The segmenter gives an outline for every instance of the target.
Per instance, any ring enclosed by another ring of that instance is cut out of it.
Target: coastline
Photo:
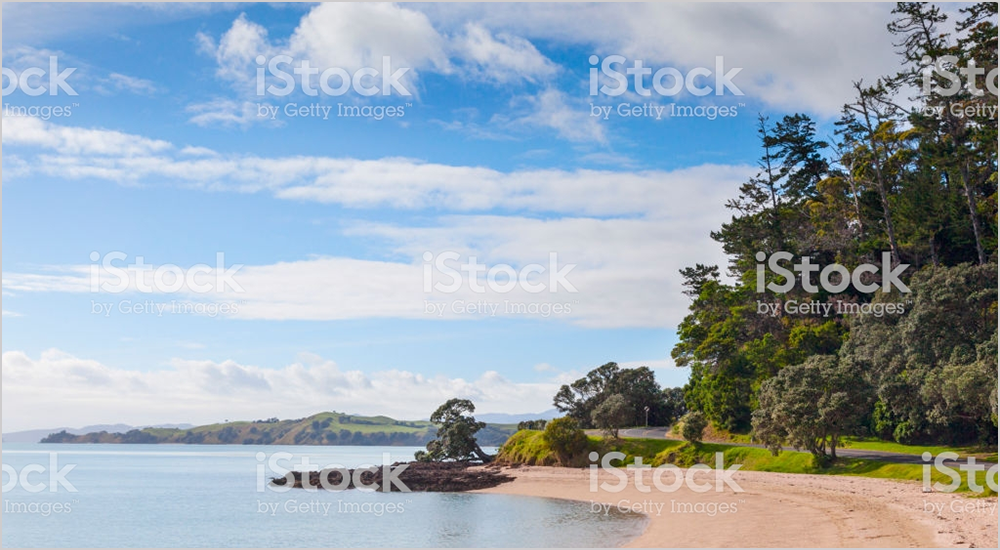
[[[503,469],[514,481],[474,493],[505,494],[566,499],[588,503],[596,513],[610,505],[614,509],[620,505],[633,506],[648,518],[644,531],[628,543],[625,547],[997,547],[997,498],[974,499],[942,493],[923,494],[918,483],[856,477],[750,472],[738,472],[732,477],[745,492],[737,493],[730,489],[698,493],[684,486],[672,493],[642,492],[634,486],[634,473],[628,471],[628,486],[619,492],[590,491],[590,472],[585,469],[525,466]],[[611,474],[601,471],[598,482],[617,483]],[[965,511],[954,507],[977,506],[979,510]]]

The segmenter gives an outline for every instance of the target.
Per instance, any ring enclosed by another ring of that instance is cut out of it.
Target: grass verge
[[[642,463],[656,467],[667,463],[682,467],[704,464],[714,468],[716,464],[716,453],[722,453],[724,468],[741,463],[741,470],[796,474],[851,476],[921,482],[923,478],[923,465],[896,464],[860,459],[841,458],[831,466],[819,467],[810,453],[785,451],[776,456],[764,449],[713,443],[694,444],[682,441],[662,439],[626,439],[611,441],[589,436],[587,453],[594,451],[604,453],[616,450],[626,455],[625,460],[612,462],[615,467],[634,463],[635,457],[642,457]],[[499,452],[498,461],[513,464],[551,466],[558,465],[558,459],[545,442],[540,431],[523,430],[513,435]],[[931,481],[949,484],[952,480],[945,474],[932,470]],[[972,495],[964,472],[959,472],[963,480],[957,492]],[[986,472],[977,472],[976,479],[981,486],[985,486]],[[985,493],[977,495],[985,497],[996,496],[995,492],[987,488]],[[584,455],[577,465],[590,464]]]

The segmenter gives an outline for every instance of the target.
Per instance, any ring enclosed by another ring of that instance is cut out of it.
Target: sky
[[[856,79],[871,80],[899,69],[886,25],[890,4],[455,5],[451,4],[157,4],[123,5],[3,3],[3,194],[2,431],[121,422],[135,425],[304,416],[327,410],[419,420],[452,396],[473,399],[479,412],[533,413],[549,410],[555,390],[605,362],[651,367],[664,387],[682,387],[689,373],[673,365],[669,355],[687,307],[678,270],[696,263],[725,265],[725,255],[708,234],[731,217],[724,204],[757,169],[757,117],[806,112],[827,136]]]

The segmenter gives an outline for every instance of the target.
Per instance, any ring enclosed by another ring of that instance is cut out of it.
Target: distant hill
[[[6,443],[38,443],[43,439],[51,434],[65,431],[66,432],[73,435],[82,435],[91,433],[104,431],[114,433],[123,433],[134,429],[153,428],[172,428],[187,429],[194,426],[190,424],[165,424],[150,426],[141,426],[137,427],[124,424],[114,424],[112,425],[93,425],[80,428],[71,428],[65,427],[46,429],[29,430],[6,433],[2,434],[2,441]]]
[[[504,424],[516,424],[523,421],[540,420],[551,420],[559,417],[564,414],[555,409],[552,409],[541,413],[533,414],[507,414],[499,413],[477,414],[475,419],[489,423]]]
[[[387,446],[423,446],[435,436],[436,428],[429,421],[400,421],[384,416],[370,417],[333,412],[327,412],[291,421],[274,419],[233,422],[186,428],[148,428],[113,431],[102,430],[81,434],[75,434],[67,430],[49,434],[40,443],[100,443],[145,444],[173,443],[180,444],[306,445],[364,445]],[[476,436],[481,446],[500,446],[516,429],[516,425],[490,424]]]

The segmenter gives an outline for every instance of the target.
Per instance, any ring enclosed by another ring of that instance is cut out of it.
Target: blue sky
[[[755,169],[757,114],[809,113],[827,133],[853,81],[893,71],[896,63],[885,32],[888,6],[606,6],[323,5],[127,6],[4,4],[4,75],[57,62],[76,95],[4,93],[3,430],[105,422],[154,423],[302,415],[332,409],[418,419],[455,394],[474,399],[482,412],[527,413],[549,409],[555,388],[606,362],[652,366],[664,386],[682,385],[688,373],[672,366],[668,356],[686,306],[676,270],[689,265],[725,261],[707,233],[729,217],[722,204]],[[256,94],[258,55],[353,72],[389,57],[411,95],[343,96]],[[222,252],[241,292],[92,292],[92,257],[117,251],[155,267],[211,265]],[[622,96],[589,93],[590,57],[617,55],[656,69],[713,69],[721,56],[740,93],[640,97],[633,86]],[[467,281],[456,294],[424,291],[425,256],[447,253],[518,271],[556,255],[574,289],[476,293]],[[259,105],[284,109],[290,104],[323,108],[397,107],[406,111],[400,118],[261,118]],[[734,110],[731,117],[593,118],[594,105],[615,108],[625,104]],[[122,313],[122,303],[235,304],[238,312],[223,315]],[[484,302],[536,308],[515,315],[459,315],[453,305]],[[566,305],[570,311],[543,317],[536,310],[546,304]],[[71,114],[43,119],[41,107],[61,107]],[[448,306],[442,318],[427,314],[427,301]],[[95,303],[114,304],[112,314],[95,313]]]

